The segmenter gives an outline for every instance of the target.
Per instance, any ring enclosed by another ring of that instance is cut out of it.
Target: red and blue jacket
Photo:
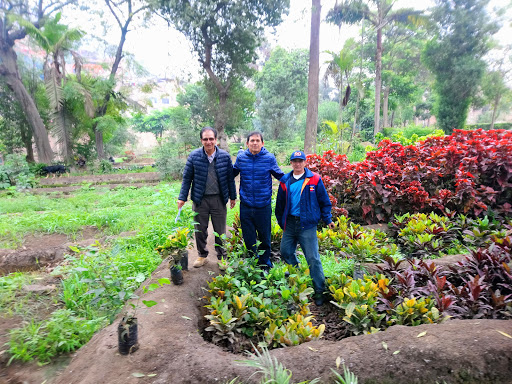
[[[305,167],[305,178],[301,187],[300,208],[300,221],[302,229],[306,230],[316,226],[321,219],[327,224],[332,223],[331,204],[328,194],[320,176]],[[286,174],[281,178],[276,202],[275,213],[278,223],[284,231],[286,227],[286,219],[289,213],[290,208],[289,187],[293,171]]]

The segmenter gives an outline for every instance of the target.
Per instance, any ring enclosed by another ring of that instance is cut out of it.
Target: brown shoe
[[[198,257],[193,264],[193,267],[198,268],[203,266],[204,265],[208,263],[208,259],[205,257]]]

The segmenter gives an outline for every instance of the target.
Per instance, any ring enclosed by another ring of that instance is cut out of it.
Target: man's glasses
[[[211,138],[203,138],[200,140],[205,141],[215,141],[215,138],[209,137]]]

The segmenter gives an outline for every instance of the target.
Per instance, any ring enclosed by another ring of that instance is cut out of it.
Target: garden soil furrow
[[[141,173],[112,174],[98,175],[76,176],[68,177],[64,176],[53,178],[43,178],[39,179],[39,184],[43,187],[50,187],[67,186],[88,183],[95,184],[108,183],[106,184],[115,183],[122,184],[140,182],[156,182],[160,180],[160,174],[157,172],[145,172]]]
[[[51,244],[52,240],[45,239],[53,236],[40,236],[40,243],[36,246],[29,244],[17,249],[0,249],[0,276],[13,272],[20,271],[32,271],[47,267],[56,265],[62,262],[66,254],[73,254],[69,246],[80,246],[84,247],[93,244],[98,241],[102,244],[115,238],[120,237],[134,236],[137,232],[124,232],[116,236],[103,236],[99,239],[91,238],[68,242],[62,242],[58,245]],[[58,238],[62,238],[62,235],[57,235]],[[50,242],[46,247],[45,242]]]
[[[83,186],[81,185],[75,185],[77,186],[60,187],[56,187],[34,188],[26,191],[29,193],[36,194],[43,194],[58,193],[66,195],[76,191],[82,190]],[[102,189],[107,190],[115,189],[119,187],[125,187],[128,185],[125,183],[121,184],[95,184],[94,188],[98,190]],[[159,181],[150,182],[142,181],[138,181],[136,182],[131,182],[128,186],[138,188],[142,187],[159,185]],[[61,198],[66,196],[59,195],[58,197]]]

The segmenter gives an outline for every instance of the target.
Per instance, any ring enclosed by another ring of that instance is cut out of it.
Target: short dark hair
[[[247,137],[247,142],[249,142],[250,138],[255,135],[261,136],[260,137],[261,141],[264,142],[264,140],[261,132],[257,131],[252,131],[254,132],[249,133]]]
[[[209,126],[205,126],[207,127],[202,128],[200,132],[200,139],[204,138],[202,137],[204,132],[209,130],[213,132],[214,134],[215,140],[217,137],[217,130],[214,128]]]

